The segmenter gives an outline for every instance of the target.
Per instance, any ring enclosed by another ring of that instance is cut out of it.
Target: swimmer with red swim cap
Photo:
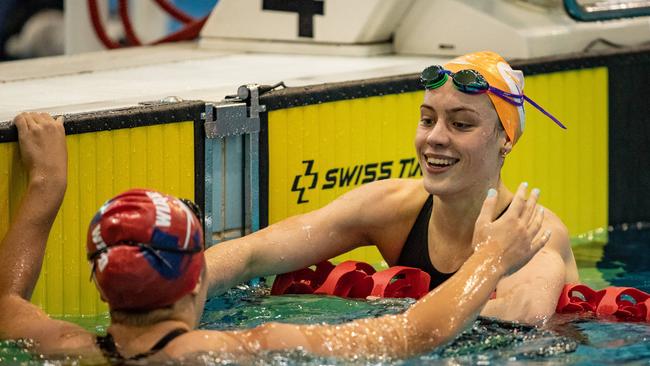
[[[87,237],[87,246],[88,258],[92,265],[92,274],[103,299],[109,303],[112,310],[148,310],[170,306],[195,288],[204,266],[203,247],[203,235],[200,221],[187,204],[176,198],[153,191],[135,189],[123,193],[106,202],[98,211],[90,224]]]
[[[101,207],[90,223],[87,240],[87,254],[97,288],[111,310],[111,323],[105,336],[96,335],[73,323],[52,319],[29,301],[39,275],[49,232],[63,198],[66,186],[67,156],[63,123],[45,114],[23,113],[14,119],[19,135],[21,157],[29,178],[28,187],[11,225],[0,244],[0,268],[4,269],[0,283],[0,340],[29,339],[30,350],[47,358],[54,355],[79,356],[81,363],[111,363],[184,361],[190,362],[203,353],[226,355],[242,362],[262,351],[300,349],[314,354],[341,357],[407,357],[428,351],[451,340],[474,320],[500,279],[522,267],[549,239],[549,234],[542,231],[543,215],[536,207],[535,199],[526,199],[523,187],[516,193],[510,208],[501,219],[494,221],[492,215],[498,203],[496,196],[492,194],[483,201],[474,234],[475,250],[453,276],[402,314],[359,320],[337,325],[301,325],[269,323],[250,329],[231,331],[195,330],[204,307],[207,289],[202,230],[198,212],[177,198],[150,190],[130,190],[115,197]],[[508,233],[514,227],[518,230],[518,236]],[[448,299],[462,299],[457,304]]]
[[[444,64],[427,67],[420,75],[424,97],[419,109],[414,145],[422,175],[422,179],[385,179],[366,184],[348,192],[320,209],[283,220],[253,234],[212,247],[206,252],[207,274],[211,294],[216,294],[251,278],[294,271],[336,256],[361,246],[375,245],[389,266],[399,265],[418,268],[431,275],[430,290],[440,286],[461,269],[476,250],[477,223],[486,195],[495,197],[496,203],[490,218],[496,222],[513,212],[513,206],[527,197],[518,193],[527,189],[524,183],[512,192],[501,180],[501,170],[514,146],[519,142],[525,129],[524,105],[530,105],[529,112],[542,114],[548,117],[548,123],[563,129],[565,125],[526,94],[523,73],[514,69],[495,52],[483,51],[460,56]],[[495,297],[483,308],[481,315],[536,324],[542,323],[554,314],[558,297],[565,283],[579,282],[576,263],[570,247],[568,232],[561,219],[549,210],[536,205],[537,209],[544,210],[543,232],[552,233],[551,238],[542,250],[522,269],[499,282]],[[534,188],[527,199],[537,201],[540,191]],[[522,235],[519,227],[511,226],[510,236]],[[221,271],[225,267],[234,269],[230,271]]]

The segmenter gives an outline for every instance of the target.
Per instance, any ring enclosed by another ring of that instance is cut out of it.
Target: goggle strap
[[[492,87],[490,87],[489,90],[492,93],[498,96],[509,103],[516,106],[522,106],[524,103],[523,95],[519,95],[506,92],[500,89]]]
[[[567,128],[556,118],[531,99],[524,94],[519,94],[521,95],[506,92],[496,88],[490,86],[490,91],[494,94],[500,97],[506,101],[514,105],[519,106],[523,106],[525,100],[549,118],[560,127],[565,130]],[[517,98],[521,101],[516,101]]]
[[[568,129],[561,122],[548,112],[539,105],[529,98],[527,96],[523,95],[524,99],[548,117],[553,121],[560,127],[563,129]]]
[[[188,249],[172,248],[162,247],[147,245],[141,243],[129,242],[124,242],[123,245],[132,246],[136,246],[143,250],[148,252],[155,256],[159,260],[167,267],[172,270],[173,266],[163,257],[160,255],[159,251],[174,253],[187,254],[195,254],[201,252],[203,249],[199,247],[198,248]],[[101,254],[110,250],[113,246],[109,247],[107,246],[94,252],[87,255],[87,259],[92,262],[92,266],[89,280],[92,281],[92,277],[95,272],[96,268],[96,263],[95,259]]]

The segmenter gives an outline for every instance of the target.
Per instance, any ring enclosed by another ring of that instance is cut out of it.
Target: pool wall
[[[69,151],[69,187],[48,244],[45,263],[33,300],[52,315],[98,314],[106,310],[90,281],[83,246],[88,221],[104,200],[129,187],[149,187],[185,197],[193,197],[206,212],[206,236],[212,244],[235,237],[290,216],[321,207],[342,193],[369,181],[391,177],[416,178],[421,174],[416,162],[413,141],[422,96],[417,73],[392,77],[283,89],[266,93],[258,101],[267,110],[259,112],[259,127],[255,132],[227,133],[220,137],[207,137],[204,118],[213,107],[205,101],[162,104],[68,116],[66,126]],[[650,49],[574,55],[512,62],[527,74],[525,92],[568,126],[566,132],[528,105],[525,134],[506,161],[503,178],[511,188],[524,179],[542,190],[542,203],[562,217],[573,235],[624,222],[650,221],[650,197],[644,191],[650,185],[649,116],[650,74]],[[24,190],[26,179],[18,158],[16,128],[0,124],[0,236],[6,231]],[[233,127],[234,109],[251,114],[251,102],[231,99],[219,102],[223,110],[215,124]],[[338,259],[351,258],[377,263],[381,260],[375,249],[362,248]]]

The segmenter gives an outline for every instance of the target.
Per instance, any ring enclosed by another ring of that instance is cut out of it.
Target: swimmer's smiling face
[[[499,128],[498,115],[487,94],[473,95],[463,93],[455,89],[450,80],[445,85],[425,92],[424,101],[420,108],[420,120],[416,131],[415,146],[423,176],[425,189],[432,194],[442,196],[463,192],[472,187],[482,190],[487,186],[494,186],[498,179],[502,161],[500,154],[507,138],[503,130]]]

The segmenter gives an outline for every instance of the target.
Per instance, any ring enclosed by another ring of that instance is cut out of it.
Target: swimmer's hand
[[[544,208],[537,205],[539,190],[533,189],[528,199],[526,199],[527,183],[522,183],[518,189],[509,208],[499,219],[493,221],[497,200],[496,190],[492,190],[488,194],[475,225],[473,244],[476,251],[484,252],[499,259],[498,263],[504,273],[509,274],[515,272],[529,261],[548,241],[551,234],[549,230],[541,231],[544,215]]]
[[[29,176],[29,184],[43,184],[50,189],[65,186],[67,175],[67,155],[63,117],[54,119],[47,113],[24,112],[15,117],[13,121],[18,130],[20,153],[23,164]]]

